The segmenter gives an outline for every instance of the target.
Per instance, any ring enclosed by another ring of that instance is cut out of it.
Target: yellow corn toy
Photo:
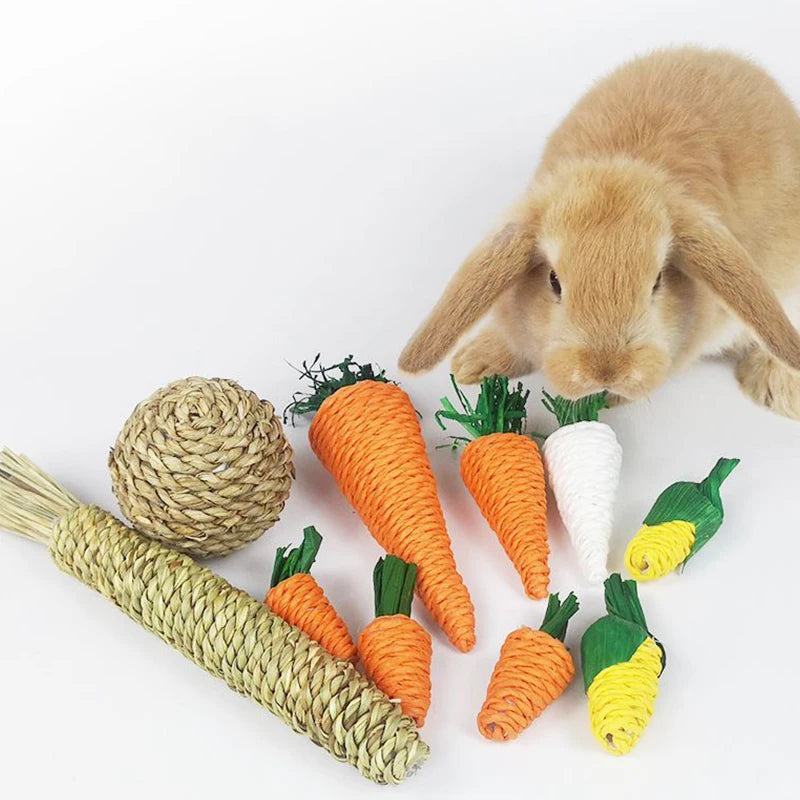
[[[591,728],[594,735],[608,752],[616,756],[630,752],[641,736],[653,715],[659,680],[666,663],[665,652],[661,644],[649,633],[634,580],[623,581],[616,572],[605,581],[605,599],[607,614],[589,627],[582,637],[581,648],[584,683],[587,695]]]
[[[655,580],[666,575],[685,563],[712,538],[722,524],[724,514],[720,496],[720,486],[738,464],[740,459],[720,458],[708,476],[700,483],[684,482],[674,483],[661,493],[645,519],[642,527],[629,543],[625,555],[625,563],[628,570],[637,581]]]

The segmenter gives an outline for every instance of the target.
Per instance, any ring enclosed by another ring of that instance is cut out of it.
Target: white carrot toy
[[[614,432],[608,425],[598,420],[599,411],[607,407],[607,393],[603,392],[572,401],[559,396],[554,398],[544,391],[543,405],[556,416],[560,427],[546,439],[542,451],[548,477],[562,521],[576,549],[582,569],[587,579],[593,583],[601,583],[608,575],[607,564],[615,499],[621,468],[622,450]]]

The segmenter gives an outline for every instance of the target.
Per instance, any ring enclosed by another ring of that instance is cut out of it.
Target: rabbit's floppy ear
[[[719,297],[723,304],[745,324],[770,353],[793,369],[800,370],[800,335],[785,313],[776,295],[764,279],[747,251],[722,222],[705,209],[683,205],[673,220],[675,240],[674,244],[681,257],[681,267],[690,276],[704,283]]]
[[[496,233],[488,237],[472,251],[447,286],[440,300],[403,350],[399,359],[399,367],[410,374],[427,371],[439,363],[464,332],[478,322],[501,293],[516,279],[522,276],[530,266],[536,243],[535,234],[536,224],[529,213],[524,220],[518,218],[506,224]]]

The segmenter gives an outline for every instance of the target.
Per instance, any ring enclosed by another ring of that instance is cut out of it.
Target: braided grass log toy
[[[638,581],[648,581],[660,578],[686,564],[717,532],[723,521],[724,513],[720,495],[720,486],[739,463],[739,459],[720,458],[708,476],[701,483],[677,482],[665,489],[657,499],[644,521],[643,526],[629,543],[625,555],[625,564],[631,575]]]
[[[272,405],[230,380],[193,377],[169,384],[138,405],[126,422],[109,457],[113,491],[125,516],[138,531],[196,557],[222,556],[239,549],[258,538],[276,522],[288,496],[294,474],[291,448]]]
[[[586,579],[592,583],[600,583],[608,576],[607,562],[613,523],[614,504],[621,470],[622,449],[612,428],[598,419],[599,411],[607,407],[607,392],[602,392],[574,401],[544,393],[543,405],[555,415],[560,427],[545,440],[542,450],[547,474],[562,521],[576,550],[581,567]]]
[[[400,783],[428,757],[428,747],[420,738],[411,719],[347,663],[334,659],[317,643],[273,613],[262,604],[186,556],[135,532],[98,507],[84,505],[23,457],[4,450],[0,454],[0,527],[46,545],[58,567],[104,595],[135,621],[242,695],[249,697],[282,719],[285,723],[377,783]]]
[[[550,595],[543,623],[538,630],[523,626],[510,633],[504,643],[490,680],[485,700],[477,718],[478,729],[485,738],[497,741],[506,741],[516,738],[553,702],[560,696],[572,680],[575,672],[573,659],[563,643],[570,618],[579,610],[577,597],[571,592],[562,603],[557,593]]]
[[[417,567],[389,554],[377,562],[373,575],[375,602],[375,619],[362,630],[358,640],[358,650],[367,676],[390,698],[399,700],[404,713],[414,719],[417,726],[422,728],[431,702],[431,674],[432,644],[430,635],[419,623],[410,617]]]
[[[374,538],[388,553],[418,565],[417,589],[421,599],[454,646],[463,652],[469,651],[475,644],[475,615],[469,593],[457,569],[437,491],[436,481],[430,465],[416,412],[408,395],[369,364],[359,366],[350,355],[340,363],[328,368],[320,367],[318,355],[310,365],[304,362],[300,375],[310,383],[307,393],[297,393],[285,411],[292,416],[314,414],[308,435],[312,449],[331,474]]]
[[[623,581],[616,572],[605,581],[605,602],[608,614],[589,626],[582,637],[581,648],[584,682],[587,694],[591,727],[596,738],[609,753],[616,755],[628,753],[638,741],[652,717],[660,677],[665,667],[666,659],[664,648],[649,632],[634,580]]]
[[[454,448],[465,444],[460,461],[460,472],[464,483],[519,574],[527,595],[535,600],[547,597],[549,581],[546,491],[543,463],[536,443],[524,434],[528,391],[523,391],[521,383],[509,391],[508,380],[504,375],[483,378],[480,392],[474,408],[451,375],[451,381],[463,410],[459,412],[447,397],[441,399],[444,408],[436,412],[436,419],[444,430],[443,418],[460,423],[470,437],[453,437]]]
[[[343,661],[355,662],[357,657],[356,647],[345,623],[310,572],[323,539],[313,525],[304,529],[304,543],[288,552],[286,547],[278,548],[269,590],[264,602],[275,613],[304,632],[309,637],[323,646],[331,655]]]

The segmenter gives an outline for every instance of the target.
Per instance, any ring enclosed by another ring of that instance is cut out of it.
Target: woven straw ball
[[[272,405],[230,380],[192,377],[169,384],[138,405],[125,424],[109,457],[113,491],[126,518],[141,532],[196,557],[221,556],[241,548],[260,536],[277,521],[289,494],[294,474],[291,448]]]

